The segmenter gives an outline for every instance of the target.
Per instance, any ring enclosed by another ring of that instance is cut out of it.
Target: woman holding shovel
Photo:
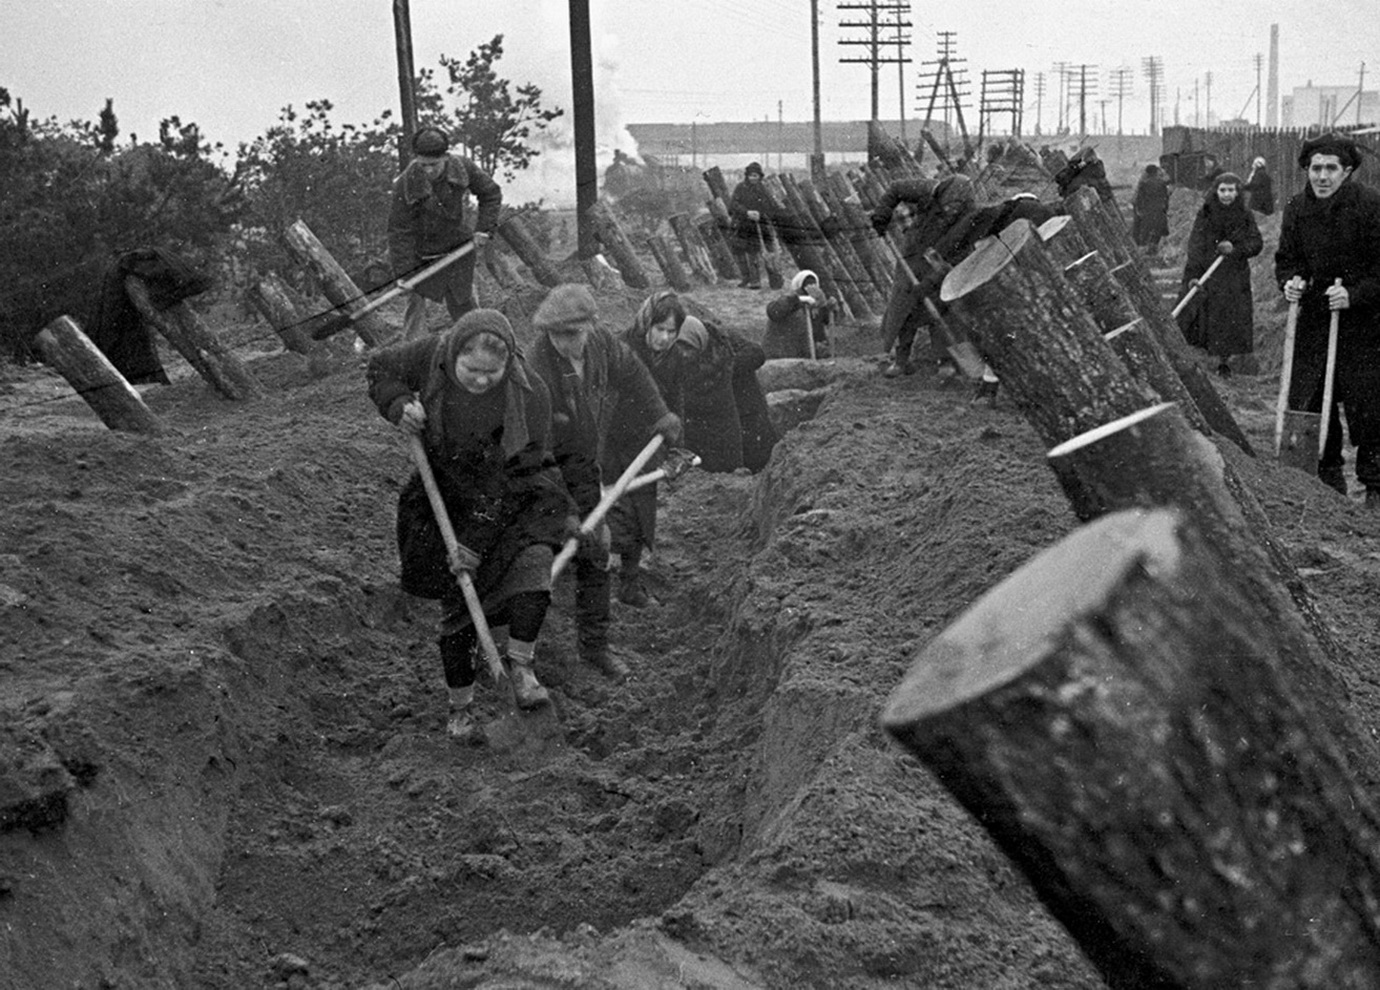
[[[1207,351],[1218,359],[1218,374],[1228,378],[1232,372],[1228,360],[1232,355],[1252,353],[1254,336],[1250,262],[1263,248],[1262,235],[1241,194],[1241,180],[1233,172],[1220,173],[1206,194],[1187,241],[1181,296],[1196,288],[1196,296],[1177,316],[1187,342]]]
[[[533,671],[534,648],[548,609],[553,552],[578,525],[574,505],[562,484],[553,459],[551,406],[547,386],[522,361],[509,321],[496,310],[478,309],[463,315],[447,333],[385,348],[372,358],[367,370],[370,397],[382,415],[409,435],[421,438],[422,463],[399,497],[398,532],[404,591],[442,600],[438,643],[450,700],[449,732],[456,737],[471,737],[473,725],[469,709],[474,697],[474,650],[492,625],[499,643],[507,626],[506,654],[516,702],[521,708],[534,708],[550,700]],[[438,518],[423,488],[431,474],[459,544],[450,554],[437,537]],[[477,598],[468,602],[463,584],[471,581]]]
[[[792,279],[789,289],[766,306],[768,325],[762,341],[762,348],[766,359],[791,358],[827,359],[832,356],[827,331],[834,302],[826,297],[815,273],[807,269],[798,272]]]

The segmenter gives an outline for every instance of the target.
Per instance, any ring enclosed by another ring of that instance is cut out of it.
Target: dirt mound
[[[397,590],[392,512],[409,468],[405,447],[365,399],[361,358],[341,348],[325,368],[279,353],[252,362],[269,393],[256,403],[227,404],[172,359],[173,385],[144,391],[169,433],[154,440],[109,433],[42,368],[14,373],[0,453],[0,810],[0,969],[14,987],[237,987],[1098,987],[1102,983],[1020,877],[923,768],[882,737],[875,715],[925,641],[986,589],[1075,524],[1024,421],[1008,406],[970,405],[968,390],[920,377],[885,382],[875,374],[869,328],[837,328],[838,368],[815,417],[790,432],[761,476],[691,474],[663,496],[664,534],[651,565],[652,609],[615,608],[613,641],[635,676],[617,689],[575,658],[570,581],[560,584],[536,665],[556,697],[553,714],[510,716],[493,685],[480,685],[480,709],[497,726],[487,747],[455,747],[443,735],[445,700],[433,639],[434,607]],[[1345,674],[1367,727],[1375,722],[1380,526],[1314,481],[1255,461],[1248,474],[1357,660]],[[698,295],[726,324],[759,331],[765,296],[726,290]],[[1263,385],[1232,380],[1230,396],[1261,449],[1268,449],[1270,400]],[[632,300],[607,301],[622,317]]]

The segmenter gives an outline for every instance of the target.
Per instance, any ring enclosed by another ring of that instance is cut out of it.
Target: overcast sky
[[[108,96],[113,98],[123,137],[155,138],[159,119],[176,114],[231,150],[273,125],[282,107],[325,97],[335,103],[337,123],[366,123],[399,102],[391,0],[48,0],[6,5],[0,37],[0,83],[39,117],[95,119]],[[1270,24],[1280,26],[1280,93],[1305,84],[1355,86],[1366,61],[1366,89],[1380,89],[1380,19],[1376,0],[1153,0],[955,0],[947,4],[913,3],[905,83],[908,121],[929,98],[920,63],[935,57],[939,31],[950,31],[976,93],[983,70],[1027,70],[1026,133],[1034,131],[1036,74],[1045,73],[1044,133],[1056,125],[1056,62],[1095,66],[1097,98],[1110,98],[1112,69],[1133,69],[1123,120],[1126,132],[1146,132],[1149,122],[1145,58],[1162,58],[1169,118],[1190,124],[1207,110],[1209,71],[1213,115],[1255,119],[1256,54],[1268,64]],[[632,151],[620,128],[629,122],[809,119],[813,116],[809,0],[590,0],[602,159],[619,144]],[[500,76],[542,86],[547,104],[570,108],[566,0],[410,0],[416,66],[438,68],[441,54],[461,58],[499,32],[506,37]],[[820,0],[821,100],[824,119],[866,119],[871,102],[867,66],[839,62],[864,51],[839,41],[865,35],[839,26],[864,15]],[[902,84],[894,64],[885,68],[880,89],[882,118],[896,118]],[[1116,104],[1105,108],[1114,131]]]

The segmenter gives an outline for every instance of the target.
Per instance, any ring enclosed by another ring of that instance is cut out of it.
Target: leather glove
[[[1216,246],[1216,250],[1219,255],[1227,256],[1233,253],[1234,247],[1230,241],[1222,240]]]
[[[481,560],[479,556],[466,546],[457,542],[454,551],[450,556],[449,563],[451,572],[458,577],[464,572],[472,573],[476,571],[480,564]]]
[[[652,430],[653,434],[661,434],[667,446],[673,446],[679,442],[683,436],[684,428],[680,417],[673,412],[668,412],[655,423]]]

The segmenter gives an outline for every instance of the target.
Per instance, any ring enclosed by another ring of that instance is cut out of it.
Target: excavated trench
[[[472,983],[539,950],[616,956],[626,931],[653,931],[664,957],[671,943],[733,964],[710,986],[983,985],[1015,975],[1046,986],[1097,986],[1086,965],[1007,864],[921,769],[880,735],[874,715],[926,635],[1069,524],[1021,422],[925,384],[881,394],[863,366],[842,372],[816,417],[791,432],[762,476],[691,476],[665,497],[660,545],[652,563],[653,609],[615,608],[614,638],[635,676],[618,688],[574,659],[570,586],[559,586],[537,665],[557,698],[552,714],[508,714],[491,684],[480,689],[491,745],[463,749],[448,742],[431,628],[435,606],[400,594],[393,583],[392,508],[407,465],[394,437],[367,420],[352,381],[295,382],[297,393],[229,418],[210,402],[171,445],[92,433],[80,456],[33,434],[4,441],[31,480],[15,490],[31,524],[7,522],[6,543],[41,540],[49,549],[20,560],[35,594],[7,641],[27,643],[27,688],[6,699],[12,720],[52,762],[98,768],[69,789],[62,821],[0,834],[0,920],[9,936],[0,965],[20,987],[51,986],[55,970],[76,986],[185,987],[424,985],[437,966]]]

